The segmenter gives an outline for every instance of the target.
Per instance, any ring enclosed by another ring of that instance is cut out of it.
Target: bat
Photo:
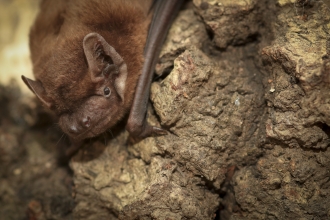
[[[61,129],[68,135],[72,143],[80,143],[84,139],[97,136],[116,125],[120,121],[129,114],[126,128],[133,137],[145,138],[154,135],[161,135],[166,134],[165,130],[149,125],[146,120],[150,86],[152,81],[154,68],[158,60],[159,53],[167,32],[183,1],[182,0],[58,0],[42,0],[40,7],[40,11],[30,32],[30,48],[35,80],[22,76],[22,80],[43,104],[58,116]]]

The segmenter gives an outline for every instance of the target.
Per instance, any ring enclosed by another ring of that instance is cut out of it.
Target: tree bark
[[[19,195],[27,200],[29,219],[82,219],[86,220],[103,219],[222,219],[330,219],[330,138],[330,4],[329,0],[312,1],[290,0],[236,0],[194,0],[188,2],[176,18],[165,43],[156,70],[156,76],[152,85],[148,115],[149,123],[168,129],[169,135],[133,141],[124,130],[125,122],[98,138],[89,140],[69,162],[73,173],[74,189],[70,191],[70,175],[63,167],[56,165],[54,151],[60,135],[43,142],[41,136],[46,132],[40,130],[28,131],[40,113],[30,115],[33,104],[17,104],[12,92],[0,93],[0,102],[6,107],[1,110],[0,143],[0,163],[8,168],[0,170],[0,206],[4,207],[5,216],[14,216],[5,203],[20,204],[13,195]],[[16,124],[10,131],[4,130],[6,119],[15,121],[20,113],[24,116],[22,120],[28,124],[18,129]],[[51,164],[45,170],[44,164]],[[18,171],[27,175],[21,176]],[[72,195],[75,201],[73,206]]]
[[[102,215],[120,219],[213,219],[220,206],[221,219],[276,219],[311,218],[325,219],[330,217],[329,178],[330,159],[329,154],[329,87],[330,61],[329,52],[330,10],[325,1],[248,1],[194,0],[192,4],[180,13],[169,33],[157,67],[158,79],[152,84],[151,99],[154,112],[149,111],[150,123],[159,123],[171,132],[168,136],[149,138],[136,143],[126,143],[127,133],[121,133],[103,147],[96,143],[86,148],[73,158],[71,165],[74,172],[77,192],[75,214],[79,219],[99,219]]]

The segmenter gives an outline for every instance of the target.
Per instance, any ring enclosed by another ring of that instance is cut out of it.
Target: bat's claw
[[[152,126],[152,135],[150,136],[158,136],[167,135],[168,133],[167,131],[161,128]]]
[[[126,127],[127,131],[129,132],[131,136],[138,138],[144,138],[154,136],[158,136],[167,135],[168,132],[167,131],[163,129],[158,127],[152,126],[145,122],[142,126],[139,126],[133,123],[128,123]]]

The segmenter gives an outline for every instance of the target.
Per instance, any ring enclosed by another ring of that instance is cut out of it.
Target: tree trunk
[[[30,201],[28,210],[35,219],[64,219],[64,212],[67,220],[72,215],[74,219],[92,220],[97,219],[197,219],[236,219],[330,219],[330,138],[330,0],[292,0],[238,0],[234,1],[218,0],[194,0],[187,3],[174,22],[163,48],[156,70],[156,76],[152,85],[148,118],[151,123],[167,129],[169,134],[165,136],[147,138],[143,140],[133,140],[124,129],[124,122],[101,137],[86,141],[84,147],[71,159],[70,164],[73,174],[75,204],[72,213],[67,210],[55,213],[53,204],[42,199]],[[68,173],[64,174],[63,168],[53,167],[58,173],[47,181],[60,188],[66,184],[57,182],[53,179],[68,178]],[[47,186],[48,197],[61,197],[68,205],[71,200],[70,194],[63,188],[60,194],[50,190]]]
[[[167,136],[150,138],[137,142],[127,142],[128,138],[125,132],[117,134],[104,148],[103,143],[95,142],[82,150],[71,161],[77,193],[74,214],[78,219],[99,219],[109,216],[120,219],[213,219],[220,206],[221,219],[291,219],[295,218],[314,219],[325,219],[330,217],[329,182],[330,158],[329,153],[330,98],[329,94],[330,54],[329,38],[330,26],[330,8],[325,1],[251,1],[210,1],[194,0],[192,5],[188,5],[179,15],[170,31],[157,67],[158,76],[151,88],[151,99],[154,112],[149,111],[150,123],[159,123],[170,132]]]

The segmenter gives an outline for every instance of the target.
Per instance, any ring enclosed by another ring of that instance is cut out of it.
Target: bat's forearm
[[[169,28],[181,5],[184,0],[156,0],[154,4],[154,15],[150,27],[144,53],[145,55],[145,62],[143,66],[142,72],[138,82],[135,95],[126,128],[130,133],[131,135],[141,137],[141,138],[150,136],[154,134],[163,134],[167,132],[159,128],[150,126],[146,121],[147,104],[148,104],[151,83],[155,66],[158,60],[159,54]]]

